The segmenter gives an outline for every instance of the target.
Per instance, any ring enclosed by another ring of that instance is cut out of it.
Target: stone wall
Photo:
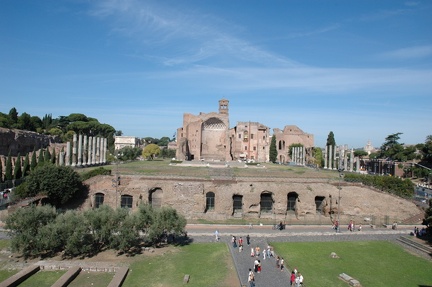
[[[112,182],[113,176],[101,176],[90,179],[86,182],[90,188],[90,195],[84,206],[84,210],[95,206],[95,193],[104,194],[104,203],[113,206],[121,206],[121,195],[131,195],[133,199],[132,211],[141,203],[148,203],[151,199],[151,192],[157,189],[162,191],[162,205],[173,207],[188,219],[224,220],[236,217],[233,213],[233,195],[242,196],[243,205],[241,215],[242,219],[291,220],[296,220],[300,222],[309,218],[322,217],[330,223],[330,210],[336,214],[339,205],[341,218],[346,220],[359,218],[386,217],[400,222],[420,212],[414,203],[388,194],[375,191],[360,185],[345,184],[340,187],[338,182],[331,182],[321,179],[300,179],[290,178],[286,179],[252,178],[238,178],[234,180],[209,180],[189,178],[172,178],[137,176],[121,176],[121,183],[117,188],[117,198]],[[272,209],[269,213],[260,212],[262,194],[270,194],[273,202]],[[294,193],[298,194],[295,205],[295,211],[287,212],[288,193]],[[215,193],[214,209],[206,211],[206,195],[209,191]],[[317,212],[316,197],[322,198],[322,214]]]
[[[10,129],[0,128],[0,155],[7,156],[11,151],[11,156],[16,156],[19,154],[24,155],[33,151],[34,150],[38,150],[42,148],[45,148],[51,144],[61,142],[60,138],[41,134],[34,132],[14,129]]]

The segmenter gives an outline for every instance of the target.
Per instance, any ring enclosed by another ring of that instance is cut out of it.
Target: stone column
[[[88,150],[87,135],[84,135],[83,142],[83,166],[85,167],[87,164],[87,158]]]
[[[333,157],[333,146],[331,145],[329,145],[329,164],[328,168],[331,169],[332,169]]]
[[[88,152],[87,165],[90,166],[92,165],[92,149],[93,137],[89,137],[88,140]]]
[[[81,167],[82,165],[82,148],[83,150],[82,143],[83,138],[82,134],[79,134],[78,139],[78,159],[77,166]]]
[[[64,164],[64,152],[60,151],[59,156],[59,166],[63,166]]]
[[[305,148],[303,145],[302,150],[302,165],[305,165],[306,161],[305,162],[306,158],[306,155]]]
[[[96,164],[100,164],[100,137],[96,137]]]
[[[359,174],[360,172],[360,160],[357,156],[355,159],[356,159],[356,170]]]
[[[334,152],[333,159],[333,169],[337,169],[337,161],[336,157],[337,153],[337,148],[335,145],[334,147],[333,154]]]
[[[355,150],[351,149],[350,156],[350,172],[353,172],[354,164],[354,151]]]
[[[348,148],[344,149],[344,170],[347,171],[348,171],[348,163],[347,159],[348,159],[347,149]]]
[[[70,164],[70,154],[71,148],[71,144],[68,140],[66,150],[66,159],[65,157],[66,166],[69,166]]]
[[[95,157],[96,149],[96,137],[93,137],[92,146],[92,165],[95,165],[96,163],[96,155]]]
[[[72,156],[72,162],[71,166],[74,167],[76,166],[77,158],[77,136],[75,133],[73,136]]]
[[[324,169],[327,169],[328,168],[327,165],[328,147],[326,144],[324,154]]]
[[[105,166],[106,163],[106,159],[107,147],[107,138],[103,138],[103,158],[102,162]]]

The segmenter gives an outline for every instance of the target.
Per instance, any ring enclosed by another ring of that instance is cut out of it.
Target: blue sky
[[[348,144],[351,148],[363,147],[369,139],[378,148],[389,134],[401,132],[401,142],[408,144],[423,143],[432,130],[432,1],[399,1],[395,0],[365,1],[330,1],[286,0],[282,1],[228,0],[141,1],[135,0],[66,0],[62,1],[2,0],[0,6],[0,112],[7,113],[14,106],[20,114],[24,112],[42,117],[49,112],[55,117],[72,113],[82,113],[108,124],[127,135],[141,137],[171,137],[182,124],[184,113],[217,112],[219,99],[229,99],[230,126],[234,127],[238,121],[259,122],[271,128],[283,129],[285,125],[294,125],[315,136],[315,145],[323,147],[330,131],[334,133],[337,144]]]

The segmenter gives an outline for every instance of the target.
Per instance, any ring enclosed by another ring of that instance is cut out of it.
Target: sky
[[[73,113],[81,113],[112,126],[127,136],[160,138],[165,136],[172,137],[183,122],[183,113],[195,114],[217,112],[219,99],[229,99],[230,129],[240,122],[258,122],[272,129],[293,125],[314,136],[316,146],[324,147],[329,133],[333,131],[337,145],[345,144],[352,148],[362,148],[370,141],[375,148],[381,146],[389,134],[401,133],[400,143],[411,144],[424,143],[427,136],[432,134],[432,1],[364,0],[317,1],[301,0],[166,0],[162,1],[130,0],[1,0],[0,5],[0,112],[7,113],[14,106],[18,112],[41,117],[50,113],[55,118]]]

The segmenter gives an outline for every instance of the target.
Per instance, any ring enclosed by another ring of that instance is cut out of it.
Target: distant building
[[[368,155],[372,154],[371,153],[376,151],[376,150],[372,145],[370,140],[368,140],[367,144],[364,148],[364,151],[367,152]]]
[[[140,146],[139,145],[139,138],[130,136],[115,136],[114,147],[115,145],[115,150],[119,150],[125,147],[132,147],[132,148]]]
[[[258,122],[238,122],[236,126],[230,129],[229,124],[229,117],[228,100],[223,99],[219,101],[219,112],[201,113],[198,115],[193,115],[186,112],[183,116],[183,126],[177,130],[177,146],[176,157],[181,160],[204,160],[231,161],[236,160],[264,162],[269,162],[269,153],[271,141],[270,128]],[[306,149],[314,146],[314,139],[313,135],[305,133],[295,125],[285,127],[283,131],[274,128],[274,130],[278,143],[278,160],[284,163],[288,161],[288,146],[295,143],[303,145]]]

